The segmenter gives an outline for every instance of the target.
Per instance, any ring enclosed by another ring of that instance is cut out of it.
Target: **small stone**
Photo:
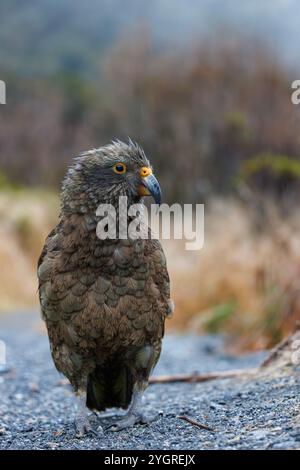
[[[241,436],[237,436],[233,438],[229,440],[228,439],[228,443],[235,443],[240,441],[241,440]]]
[[[31,392],[38,393],[39,391],[39,387],[37,383],[32,382],[28,384],[28,387]]]
[[[47,442],[47,445],[50,449],[55,450],[59,445],[58,443],[52,442]]]
[[[210,403],[210,408],[213,409],[218,410],[222,410],[222,411],[226,410],[226,407],[222,404],[217,403],[213,402]]]
[[[97,427],[97,432],[99,435],[103,435],[104,433],[103,427],[100,425]]]
[[[251,432],[252,437],[259,440],[265,438],[269,433],[269,431],[265,429],[259,429]]]

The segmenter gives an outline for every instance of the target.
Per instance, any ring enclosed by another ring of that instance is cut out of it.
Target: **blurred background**
[[[299,241],[300,137],[300,108],[291,103],[291,82],[300,78],[299,45],[300,18],[297,0],[226,0],[91,0],[84,2],[77,0],[2,0],[0,4],[0,79],[7,83],[7,105],[0,105],[0,312],[37,308],[36,262],[46,235],[58,219],[60,182],[73,156],[89,148],[100,146],[117,137],[123,139],[129,136],[141,143],[153,163],[164,193],[165,202],[205,203],[205,246],[200,252],[187,252],[180,241],[165,242],[176,309],[168,328],[227,334],[231,348],[239,351],[272,346],[291,330],[300,316],[300,245]]]

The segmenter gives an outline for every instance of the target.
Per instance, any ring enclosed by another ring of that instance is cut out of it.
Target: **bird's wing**
[[[145,255],[148,256],[151,261],[152,271],[152,281],[158,289],[159,295],[158,295],[161,308],[161,313],[165,316],[171,316],[174,309],[174,305],[171,299],[170,294],[170,280],[168,271],[167,267],[166,258],[161,244],[159,240],[149,238],[151,239],[146,240],[145,251]]]
[[[58,231],[59,229],[59,225],[57,225],[48,235],[45,241],[45,243],[39,258],[37,266],[38,270],[39,268],[43,262],[45,257],[48,253],[49,251],[51,252],[54,248],[58,249],[58,246],[55,247],[53,243],[56,240]]]
[[[54,263],[55,256],[59,253],[60,248],[59,239],[59,232],[60,224],[58,224],[49,234],[45,241],[43,249],[38,260],[37,268],[39,296],[40,300],[42,315],[44,317],[43,303],[45,303],[41,301],[45,298],[43,295],[43,288],[50,278]]]

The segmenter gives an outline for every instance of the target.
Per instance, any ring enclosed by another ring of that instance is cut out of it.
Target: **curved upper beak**
[[[149,196],[151,195],[154,199],[155,203],[159,205],[161,204],[161,198],[162,196],[160,186],[158,181],[154,175],[152,173],[151,169],[147,167],[143,167],[140,172],[141,179],[141,183],[138,188],[138,192],[139,196]]]

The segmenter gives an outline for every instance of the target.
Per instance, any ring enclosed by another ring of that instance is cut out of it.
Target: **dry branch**
[[[212,432],[216,431],[214,429],[206,425],[202,424],[195,420],[184,415],[180,415],[182,416],[178,416],[178,418],[183,420],[189,423],[202,429],[204,429]]]
[[[202,382],[219,379],[228,378],[249,374],[254,374],[258,372],[258,368],[253,368],[249,369],[238,369],[225,371],[221,371],[202,374],[195,373],[189,374],[167,375],[156,376],[150,377],[149,383],[152,384],[166,383],[183,382],[188,382],[193,383],[198,382]]]

